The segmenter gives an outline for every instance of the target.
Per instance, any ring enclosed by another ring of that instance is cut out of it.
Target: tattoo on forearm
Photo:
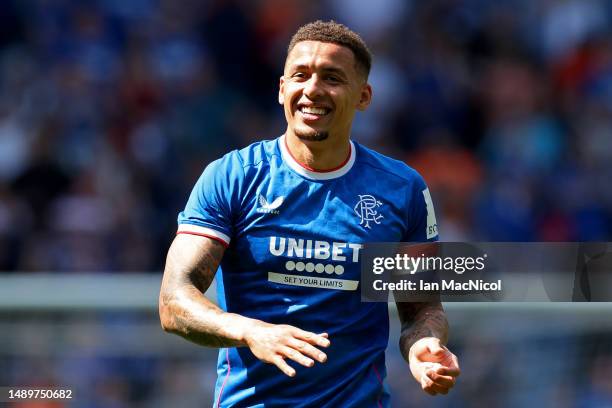
[[[215,319],[225,313],[203,296],[213,280],[219,264],[223,256],[225,248],[219,243],[213,240],[197,243],[193,248],[182,248],[176,251],[170,250],[166,266],[167,282],[164,283],[160,298],[160,310],[170,331],[198,344],[211,347],[223,347],[239,345],[237,341],[230,339],[223,335],[223,328]],[[196,256],[198,257],[187,262],[181,258],[187,256]]]
[[[435,337],[440,339],[442,344],[446,344],[448,337],[448,323],[442,305],[439,303],[398,303],[398,310],[402,326],[402,330],[400,338],[400,350],[404,358],[408,361],[409,351],[413,344],[420,339],[426,337]]]

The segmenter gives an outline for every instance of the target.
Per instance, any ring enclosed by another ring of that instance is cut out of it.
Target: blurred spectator
[[[5,0],[0,8],[0,271],[124,272],[136,271],[159,273],[176,227],[175,216],[183,207],[193,183],[211,159],[256,140],[275,138],[284,131],[283,113],[276,100],[288,38],[300,24],[320,17],[346,23],[365,37],[373,52],[373,105],[356,119],[353,138],[414,166],[430,184],[443,240],[520,241],[610,240],[612,233],[612,4],[603,0],[477,0],[385,1],[211,0],[206,1],[138,0]],[[389,355],[389,379],[394,401],[429,404],[436,407],[546,406],[586,408],[612,406],[612,385],[606,371],[611,362],[610,350],[585,351],[590,347],[610,343],[609,333],[584,340],[558,333],[529,343],[507,337],[518,321],[488,326],[501,333],[494,343],[482,337],[481,330],[466,330],[459,345],[465,377],[452,395],[431,400],[415,387],[405,387],[409,374],[396,350]],[[74,385],[82,394],[73,406],[128,407],[168,406],[180,400],[187,406],[210,405],[214,374],[212,356],[188,350],[184,359],[104,355],[102,344],[115,344],[104,335],[133,332],[132,322],[114,323],[110,318],[98,330],[76,330],[53,336],[39,336],[39,324],[23,335],[22,350],[48,350],[50,338],[62,344],[73,335],[79,348],[55,360],[0,356],[0,384],[61,385],[61,380]]]
[[[9,1],[0,13],[0,193],[0,267],[5,270],[122,271],[159,271],[175,228],[174,217],[183,206],[191,185],[209,161],[229,150],[263,138],[274,138],[283,132],[282,111],[275,103],[287,39],[298,24],[316,18],[334,18],[360,31],[372,45],[375,61],[370,79],[374,87],[374,104],[355,123],[354,137],[415,166],[430,184],[444,239],[519,240],[552,240],[609,239],[612,228],[612,190],[606,187],[610,176],[612,113],[612,44],[608,35],[612,9],[603,1],[506,0],[497,4],[480,0],[416,2],[388,0],[370,7],[353,1],[327,2],[217,0],[176,4],[165,0],[116,1],[30,0],[23,2]]]

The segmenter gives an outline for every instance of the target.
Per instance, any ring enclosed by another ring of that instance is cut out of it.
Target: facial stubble
[[[313,142],[317,142],[326,140],[329,136],[329,132],[325,131],[303,132],[297,130],[296,129],[295,134],[300,140]]]

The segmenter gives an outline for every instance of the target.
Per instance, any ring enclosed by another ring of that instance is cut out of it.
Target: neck
[[[319,171],[326,171],[338,168],[346,162],[350,154],[350,142],[347,138],[337,141],[327,140],[316,142],[305,142],[289,132],[285,132],[285,141],[290,154],[300,163],[312,170]]]

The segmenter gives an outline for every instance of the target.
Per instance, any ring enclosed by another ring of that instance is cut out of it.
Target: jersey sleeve
[[[411,196],[409,201],[410,205],[408,217],[410,224],[408,229],[402,240],[404,242],[431,242],[438,241],[438,228],[433,204],[430,192],[425,182],[421,176],[417,174],[417,177],[414,182],[410,191]]]
[[[234,214],[238,213],[240,204],[239,200],[241,183],[244,177],[244,172],[241,161],[236,153],[229,154],[209,164],[197,181],[190,195],[185,208],[178,216],[178,229],[177,234],[191,234],[209,237],[229,246],[232,234]]]

